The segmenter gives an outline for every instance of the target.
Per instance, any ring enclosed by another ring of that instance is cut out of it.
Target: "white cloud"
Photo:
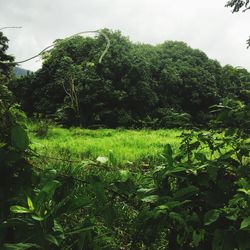
[[[7,0],[9,1],[0,0],[0,22],[1,26],[6,26],[19,25],[23,26],[23,30],[6,30],[5,33],[10,39],[10,47],[9,52],[15,55],[17,60],[26,58],[35,54],[52,43],[55,39],[64,37],[75,33],[79,31],[90,30],[107,27],[108,28],[121,30],[123,34],[128,36],[134,41],[156,44],[168,40],[180,40],[188,43],[191,47],[200,49],[207,53],[208,56],[219,61],[223,64],[231,64],[235,66],[241,66],[250,70],[250,50],[246,50],[246,39],[250,36],[250,32],[247,28],[250,21],[250,11],[245,13],[232,14],[230,9],[224,7],[227,0],[181,0],[177,1],[169,0],[61,0]],[[41,63],[37,63],[33,61],[22,65],[22,67],[30,69],[37,69]]]

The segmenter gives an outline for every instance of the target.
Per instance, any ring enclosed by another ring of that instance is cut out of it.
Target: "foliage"
[[[52,118],[59,123],[66,126],[103,127],[113,128],[120,127],[130,128],[135,127],[167,128],[172,127],[186,127],[191,124],[200,125],[207,124],[210,119],[209,107],[218,103],[224,98],[238,98],[240,90],[250,83],[250,73],[246,70],[228,66],[223,67],[216,61],[211,60],[201,51],[190,48],[187,44],[180,42],[167,41],[162,44],[155,46],[133,43],[119,32],[104,30],[111,41],[111,45],[101,64],[97,61],[106,42],[102,36],[90,37],[77,37],[55,41],[55,48],[45,54],[44,58],[43,67],[34,74],[13,81],[11,87],[17,99],[30,117],[35,113],[41,113],[46,117]]]
[[[230,0],[226,5],[227,7],[231,7],[233,8],[233,12],[237,12],[241,10],[243,7],[244,11],[245,11],[249,9],[250,8],[249,4],[250,4],[249,0],[244,1],[242,0]]]
[[[8,39],[6,36],[5,37],[1,31],[0,32],[0,79],[1,81],[3,77],[9,77],[9,76],[12,71],[14,64],[13,65],[1,63],[2,62],[8,62],[10,63],[14,61],[14,57],[10,56],[11,55],[6,54],[6,52],[8,48]]]
[[[145,186],[137,191],[140,196],[144,206],[138,217],[138,228],[141,233],[136,235],[136,241],[142,241],[149,247],[159,240],[162,234],[165,234],[167,244],[166,249],[246,249],[250,247],[248,226],[249,210],[247,193],[249,182],[249,156],[250,148],[249,142],[238,137],[235,133],[228,131],[223,138],[216,138],[213,133],[193,133],[183,134],[183,140],[180,149],[180,153],[174,154],[170,145],[167,145],[163,155],[166,160],[165,164],[155,168],[154,172],[150,171],[145,177],[147,181]]]
[[[49,125],[49,121],[42,118],[43,117],[39,114],[36,114],[35,119],[36,119],[35,126],[33,128],[32,132],[38,137],[42,138],[47,136],[48,135]]]
[[[231,127],[232,128],[240,128],[242,132],[249,133],[250,129],[250,112],[249,114],[250,107],[250,103],[247,104],[238,100],[230,99],[224,99],[223,103],[211,107],[213,113],[217,113],[216,119],[213,121],[213,125],[227,128]]]
[[[0,150],[6,154],[15,152],[21,155],[22,165],[28,172],[24,172],[18,189],[10,195],[6,190],[8,186],[4,180],[13,183],[6,173],[1,173],[4,193],[7,197],[4,203],[5,209],[0,209],[5,212],[1,222],[2,239],[5,249],[26,249],[30,248],[55,249],[80,248],[82,243],[89,249],[121,249],[124,245],[128,249],[158,248],[171,249],[202,249],[232,249],[236,248],[245,249],[249,247],[248,237],[249,215],[248,201],[249,157],[249,140],[241,137],[237,130],[230,130],[223,135],[212,133],[197,133],[193,132],[183,134],[179,151],[175,154],[171,145],[166,145],[162,155],[159,155],[159,166],[152,169],[142,168],[133,170],[112,168],[117,164],[113,154],[109,155],[108,160],[103,157],[99,157],[96,162],[86,162],[83,173],[81,169],[82,162],[73,170],[71,160],[71,154],[64,153],[66,163],[60,162],[57,171],[51,169],[44,172],[32,172],[27,153],[28,142],[23,127],[24,115],[14,106],[10,104],[9,115],[0,117],[11,117],[12,125],[11,134],[5,129],[4,140],[11,143],[11,147],[4,145]],[[5,172],[8,166],[19,166],[20,162],[11,157],[11,161],[1,157]],[[223,113],[231,112],[244,116],[238,110],[238,105],[231,105],[231,109],[222,109]],[[18,168],[15,168],[15,181],[19,180]],[[59,163],[48,159],[51,163],[50,167],[54,167]],[[220,115],[217,119],[225,120],[225,115]],[[78,135],[87,132],[79,130]],[[36,166],[40,160],[35,160]]]
[[[238,12],[243,9],[243,13],[244,12],[250,9],[250,4],[249,0],[231,0],[227,2],[226,7],[230,7],[233,8],[233,12]],[[249,48],[250,46],[250,37],[247,42],[248,46]]]
[[[78,124],[86,126],[103,124],[109,127],[132,126],[139,122],[143,126],[184,127],[191,122],[199,124],[206,123],[210,116],[208,107],[212,106],[216,127],[226,127],[226,130],[204,132],[186,131],[181,135],[182,141],[178,151],[168,143],[161,154],[157,152],[157,164],[153,167],[147,164],[136,165],[130,162],[120,166],[113,151],[109,151],[107,156],[98,156],[96,160],[83,159],[76,161],[67,147],[61,150],[62,159],[52,155],[40,155],[29,147],[30,142],[26,130],[26,116],[14,102],[12,94],[8,88],[8,79],[11,66],[7,64],[0,64],[0,210],[0,245],[1,249],[155,249],[180,249],[229,250],[250,248],[250,194],[249,89],[249,73],[243,69],[238,69],[227,66],[223,68],[216,62],[208,59],[205,54],[197,50],[193,50],[183,43],[169,42],[156,46],[134,44],[117,32],[106,31],[112,37],[113,47],[101,65],[97,63],[98,48],[103,47],[103,37],[85,38],[75,37],[71,39],[57,41],[55,49],[46,54],[43,68],[35,74],[12,83],[12,88],[25,107],[30,107],[29,113],[40,112],[45,116],[49,115],[68,125]],[[13,59],[5,54],[7,39],[0,34],[1,43],[0,59],[11,62]],[[237,11],[244,6],[248,8],[249,1],[236,1],[227,3]],[[47,126],[37,127],[38,136],[44,135],[44,140],[51,136]],[[86,136],[86,132],[93,135],[93,131],[78,130],[76,136]],[[29,100],[30,86],[34,87],[34,95]],[[110,131],[106,130],[106,137],[111,136]],[[28,96],[27,102],[23,97]]]

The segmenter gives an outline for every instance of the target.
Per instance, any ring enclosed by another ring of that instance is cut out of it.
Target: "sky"
[[[47,46],[52,44],[54,40],[68,36],[81,31],[92,30],[107,28],[114,30],[120,30],[122,34],[129,37],[132,41],[143,43],[158,44],[168,40],[183,41],[193,48],[202,50],[211,58],[219,61],[222,65],[229,64],[246,68],[250,71],[250,49],[247,50],[246,41],[250,35],[249,22],[250,24],[250,12],[232,14],[231,9],[224,7],[227,0],[108,0],[0,0],[0,28],[6,26],[22,26],[22,29],[9,29],[4,30],[4,34],[9,38],[9,48],[8,53],[16,56],[16,61],[28,58],[38,53]],[[30,62],[24,63],[19,66],[31,70],[35,70],[41,67],[41,60],[37,59]]]

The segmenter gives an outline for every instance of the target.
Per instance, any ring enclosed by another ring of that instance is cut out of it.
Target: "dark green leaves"
[[[183,188],[179,190],[175,193],[174,194],[174,198],[178,200],[182,200],[191,198],[193,196],[198,194],[199,190],[197,187],[189,185],[191,186],[184,188]]]

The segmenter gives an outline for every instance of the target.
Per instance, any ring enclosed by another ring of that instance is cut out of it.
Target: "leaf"
[[[53,230],[58,238],[62,240],[65,239],[63,227],[61,225],[57,220],[54,220],[54,225]]]
[[[209,225],[216,221],[217,221],[217,220],[219,217],[221,213],[220,210],[214,209],[215,210],[211,210],[206,213],[204,217],[204,223],[205,225]]]
[[[38,249],[42,249],[39,245],[30,243],[23,243],[9,244],[7,243],[2,246],[4,247],[3,250],[24,250],[29,249],[33,248],[32,249],[36,248]]]
[[[57,239],[57,238],[50,234],[46,235],[45,234],[45,238],[46,240],[54,245],[58,246],[59,248],[59,243]]]
[[[27,196],[27,203],[30,211],[34,211],[34,206],[32,201],[29,196],[28,198]]]
[[[250,228],[248,228],[250,225],[250,216],[246,218],[241,222],[241,223],[240,229],[242,230],[246,230]]]
[[[158,201],[159,197],[158,195],[151,195],[146,197],[145,197],[141,199],[143,202],[150,203],[156,203]]]
[[[42,221],[46,218],[36,215],[33,215],[31,216],[32,218],[33,219],[37,221]]]
[[[33,211],[31,211],[27,208],[21,206],[15,205],[10,207],[10,211],[13,213],[20,214],[30,213]]]
[[[250,189],[247,190],[243,188],[237,190],[238,192],[242,192],[249,196],[250,196]]]
[[[26,132],[20,125],[15,125],[17,126],[12,127],[11,132],[11,142],[14,147],[22,151],[26,150],[27,149],[29,144],[29,140],[28,136]]]
[[[141,188],[136,191],[140,194],[145,194],[143,195],[149,194],[155,191],[157,189],[155,188]]]
[[[169,167],[173,167],[173,153],[172,148],[170,144],[166,144],[168,145],[165,145],[163,153],[165,157],[166,156],[168,163]]]
[[[187,169],[183,167],[176,167],[170,170],[168,170],[165,172],[165,176],[174,174],[184,172],[188,171],[187,170]]]
[[[183,188],[179,190],[175,193],[174,194],[174,198],[177,199],[186,199],[198,193],[199,189],[197,187],[193,186],[190,186],[186,188]]]

